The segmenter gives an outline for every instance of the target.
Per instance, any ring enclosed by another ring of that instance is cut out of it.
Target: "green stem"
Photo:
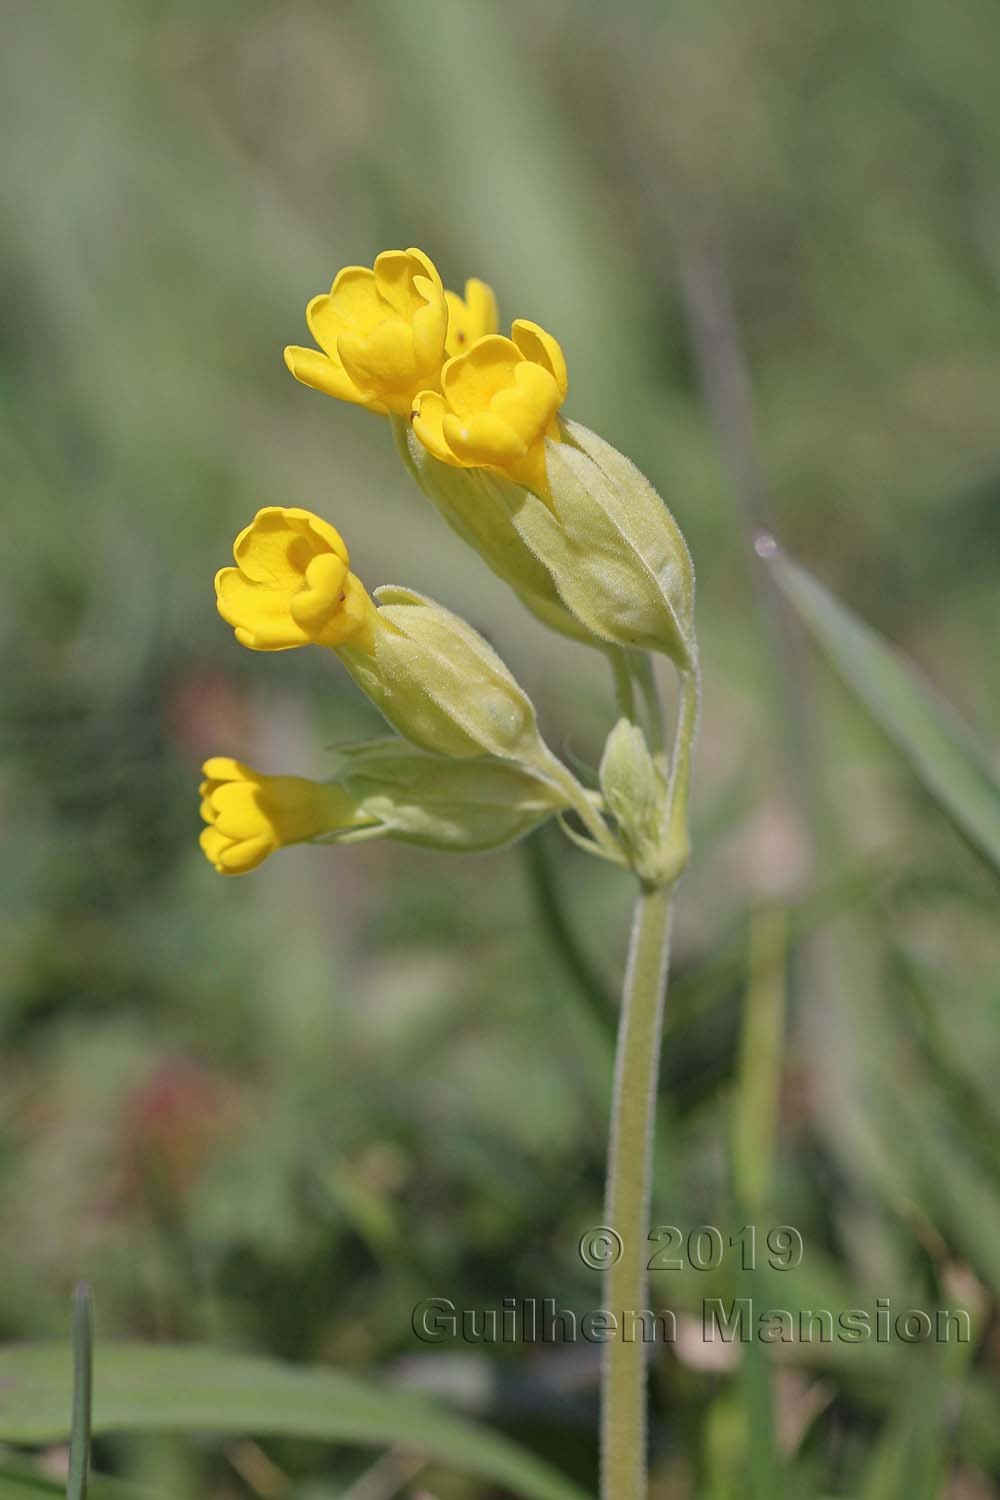
[[[642,1500],[646,1493],[646,1364],[644,1344],[630,1320],[646,1306],[653,1130],[670,938],[671,890],[668,886],[641,889],[635,906],[619,1027],[608,1159],[606,1222],[618,1235],[622,1253],[604,1272],[604,1309],[613,1315],[612,1336],[603,1349],[601,1436],[602,1500]]]
[[[618,1033],[607,1170],[606,1223],[617,1233],[620,1255],[605,1271],[604,1308],[612,1314],[611,1338],[604,1348],[601,1431],[601,1500],[644,1500],[646,1493],[646,1350],[633,1322],[647,1305],[650,1212],[655,1115],[668,970],[673,886],[685,866],[689,854],[688,809],[692,763],[700,712],[700,677],[696,659],[682,675],[663,833],[667,876],[661,885],[641,887],[635,906]],[[658,743],[662,745],[662,712],[651,667],[647,661],[645,690]]]
[[[690,850],[690,842],[688,830],[688,806],[693,758],[700,717],[701,687],[700,669],[695,658],[691,669],[681,674],[678,713],[671,765],[667,804],[666,848],[674,853],[677,875],[684,869]]]
[[[636,655],[635,670],[646,711],[651,748],[656,758],[662,763],[665,759],[665,743],[662,708],[652,659],[647,652]]]
[[[623,851],[586,791],[563,762],[546,747],[543,758],[538,762],[537,768],[550,778],[566,795],[568,803],[592,838],[598,850],[605,858],[618,865],[624,865],[626,861]]]
[[[617,709],[620,717],[624,717],[630,721],[635,722],[635,696],[633,674],[628,656],[622,647],[610,646],[607,653],[613,676]]]

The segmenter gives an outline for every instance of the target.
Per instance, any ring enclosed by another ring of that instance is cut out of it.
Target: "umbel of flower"
[[[400,734],[426,750],[453,757],[492,755],[548,768],[553,758],[540,739],[533,705],[494,650],[466,622],[423,596],[401,588],[383,587],[375,592],[378,608],[351,571],[345,543],[333,527],[308,511],[266,507],[238,537],[234,549],[236,567],[221,569],[216,579],[218,609],[243,644],[256,650],[281,650],[312,643],[333,648],[364,692]]]
[[[301,777],[265,775],[230,757],[213,757],[202,768],[206,779],[200,784],[201,816],[207,825],[200,837],[201,848],[218,873],[234,875],[250,872],[279,847],[308,840],[353,826],[354,810],[351,795],[339,786],[321,784]]]
[[[350,266],[339,271],[329,293],[312,298],[306,310],[307,325],[320,350],[294,346],[285,349],[285,361],[296,379],[323,392],[380,413],[408,413],[415,395],[422,389],[437,386],[444,358],[449,315],[441,280],[433,263],[419,249],[385,251],[376,258],[373,268]],[[470,328],[483,315],[482,300],[477,292],[469,302]]]

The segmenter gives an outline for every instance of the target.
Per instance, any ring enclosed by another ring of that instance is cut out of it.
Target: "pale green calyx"
[[[589,633],[616,645],[665,653],[685,670],[694,658],[694,573],[686,543],[668,508],[639,470],[617,450],[584,427],[568,421],[564,423],[565,442],[547,442],[547,469],[551,493],[551,504],[527,490],[519,491],[513,513],[515,527],[535,555],[545,564],[564,603]]]
[[[369,825],[365,834],[348,833],[348,840],[382,835],[403,842],[443,851],[476,852],[499,849],[522,838],[569,804],[563,791],[549,779],[510,762],[489,758],[460,760],[444,759],[387,739],[345,753],[345,763],[336,780],[354,804],[356,821]]]
[[[460,468],[441,462],[420,443],[404,418],[393,418],[393,429],[399,454],[412,477],[458,536],[477,552],[493,573],[514,589],[523,603],[548,627],[585,644],[600,644],[564,603],[544,560],[539,558],[513,522],[513,513],[520,501],[521,487],[497,472],[484,468]]]
[[[343,648],[339,653],[351,675],[392,726],[409,741],[433,753],[459,758],[489,755],[541,766],[550,758],[539,736],[534,706],[495,651],[467,622],[424,596],[402,587],[384,586],[376,590],[378,627],[372,652]]]

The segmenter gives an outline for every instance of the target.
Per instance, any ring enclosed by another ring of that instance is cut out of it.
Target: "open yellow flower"
[[[339,271],[329,293],[313,298],[306,310],[307,325],[320,350],[291,346],[285,349],[285,363],[298,381],[331,395],[381,413],[408,414],[416,392],[437,385],[445,356],[448,310],[440,277],[431,260],[418,249],[384,251],[376,258],[373,268],[350,266]]]
[[[238,642],[254,650],[276,651],[314,643],[334,647],[349,643],[363,651],[373,648],[376,608],[359,580],[350,570],[348,549],[335,527],[302,508],[265,507],[239,535],[233,547],[236,566],[221,569],[215,579],[218,612],[234,628]]]
[[[499,324],[497,304],[494,292],[490,286],[478,279],[473,278],[466,281],[464,298],[449,290],[444,293],[448,310],[448,328],[446,342],[446,353],[448,357],[455,357],[470,348],[480,338],[497,332]]]
[[[565,360],[558,342],[537,325],[520,319],[513,324],[511,339],[495,334],[480,338],[469,350],[447,361],[441,375],[441,392],[423,390],[414,401],[411,416],[413,428],[422,444],[437,458],[456,467],[493,468],[545,498],[550,495],[545,465],[545,438],[560,439],[557,413],[565,398],[568,385]]]
[[[294,776],[269,776],[229,757],[213,757],[204,763],[200,813],[207,826],[200,835],[201,850],[220,874],[235,875],[250,872],[279,847],[305,841],[350,826],[354,820],[354,802],[342,788]]]

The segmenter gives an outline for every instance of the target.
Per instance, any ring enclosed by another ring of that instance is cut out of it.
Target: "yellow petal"
[[[234,545],[234,557],[242,573],[251,580],[275,588],[293,590],[300,586],[305,571],[313,557],[329,551],[341,558],[346,567],[349,563],[348,550],[339,532],[328,522],[311,512],[299,507],[263,507],[256,515],[253,522],[240,533]]]
[[[318,640],[319,644],[333,646],[347,642],[353,647],[369,654],[373,651],[378,620],[377,611],[372,600],[358,578],[353,574],[348,574],[344,587],[343,596],[338,613]]]
[[[349,266],[339,271],[328,294],[313,298],[307,308],[306,316],[307,324],[315,340],[331,357],[336,358],[337,337],[346,329],[365,334],[386,316],[388,310],[378,288],[374,272],[368,268]]]
[[[220,782],[252,778],[255,774],[252,769],[232,757],[216,756],[206,760],[202,768],[203,774],[208,780]]]
[[[523,356],[512,341],[499,335],[490,335],[481,339],[467,352],[448,361],[442,372],[442,388],[449,405],[458,417],[467,418],[478,412],[487,410],[494,395],[512,382],[514,368],[522,362]]]
[[[456,456],[451,452],[443,432],[443,419],[448,410],[447,403],[439,393],[424,390],[415,398],[412,413],[412,426],[419,440],[427,450],[440,460],[452,464],[456,464]]]
[[[259,838],[229,845],[220,852],[217,867],[220,874],[235,875],[248,873],[259,866],[274,850],[276,845],[264,835]]]
[[[293,620],[290,613],[291,592],[271,589],[248,580],[235,568],[225,568],[217,574],[215,582],[218,612],[236,631],[240,643],[257,650],[282,650],[309,643],[309,638]]]
[[[325,394],[360,405],[378,414],[386,415],[386,408],[373,396],[360,391],[340,365],[339,360],[335,362],[319,351],[296,346],[287,346],[284,352],[285,362],[294,377],[302,383]]]
[[[411,248],[405,251],[385,251],[377,257],[374,264],[374,278],[381,296],[402,318],[409,319],[423,305],[440,299],[443,305],[443,287],[437,270],[430,258],[418,249]]]
[[[516,320],[512,325],[512,340],[527,359],[543,367],[553,376],[560,394],[560,402],[566,399],[568,388],[568,373],[562,349],[557,340],[538,325],[527,320]]]
[[[212,827],[207,827],[201,831],[199,838],[199,844],[208,859],[216,869],[221,871],[220,859],[223,852],[229,845],[229,840]]]
[[[525,452],[525,443],[514,428],[493,412],[484,412],[473,415],[465,422],[450,413],[445,415],[443,425],[445,437],[452,451],[469,465],[505,468],[513,460],[523,456]]]
[[[519,435],[525,448],[531,446],[544,434],[559,403],[559,393],[554,379],[547,369],[526,360],[515,368],[513,384],[496,394],[491,405],[491,411],[510,425]]]
[[[256,781],[228,782],[216,791],[211,798],[213,825],[220,834],[233,841],[269,837],[276,848],[280,840],[265,807],[264,793]]]
[[[252,522],[239,534],[234,544],[234,558],[242,575],[251,582],[264,584],[272,589],[293,590],[298,587],[307,564],[314,551],[306,529],[295,525],[281,507],[268,507],[259,511]]]
[[[293,619],[311,636],[317,634],[339,608],[348,571],[347,565],[343,558],[332,552],[325,552],[314,557],[307,567],[303,584],[290,600],[290,608]]]
[[[441,368],[445,357],[445,340],[447,324],[447,310],[442,296],[415,311],[410,320],[413,344],[413,353],[417,386],[435,385],[439,382]],[[414,393],[411,387],[410,396]]]
[[[409,324],[398,318],[388,317],[365,336],[349,331],[341,334],[338,343],[339,354],[345,369],[360,388],[378,391],[379,397],[389,410],[404,414],[408,412],[414,389],[418,383],[415,360],[413,332]]]

